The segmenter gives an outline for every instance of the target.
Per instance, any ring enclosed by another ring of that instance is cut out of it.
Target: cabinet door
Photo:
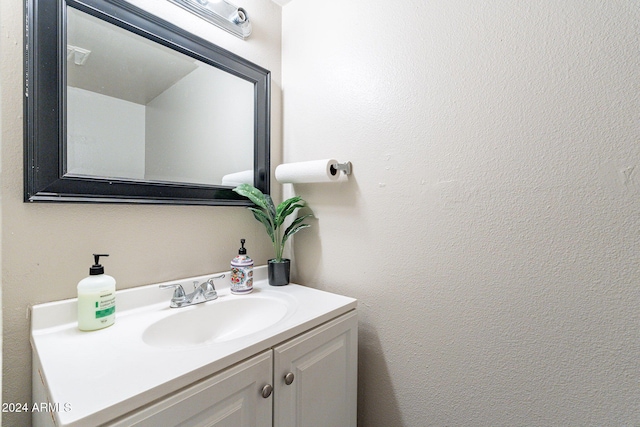
[[[270,427],[272,423],[272,406],[273,394],[266,399],[261,395],[263,386],[272,384],[272,352],[269,350],[238,365],[211,377],[112,424],[114,426],[158,427],[162,426],[235,427]]]
[[[357,315],[354,311],[325,324],[290,341],[274,348],[274,427],[356,427],[357,391]]]

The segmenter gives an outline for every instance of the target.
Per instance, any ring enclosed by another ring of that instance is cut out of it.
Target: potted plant
[[[253,214],[256,219],[264,225],[273,245],[275,252],[275,258],[268,260],[269,284],[273,286],[281,286],[289,283],[290,271],[290,260],[283,258],[284,245],[290,236],[311,225],[301,223],[313,214],[306,214],[295,219],[283,230],[286,218],[299,208],[303,207],[307,204],[301,197],[297,196],[292,197],[275,206],[270,195],[264,194],[258,189],[248,184],[241,184],[232,190],[247,198],[257,206],[248,208]]]

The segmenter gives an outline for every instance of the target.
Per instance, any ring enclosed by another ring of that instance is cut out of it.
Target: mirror
[[[72,0],[53,2],[46,0],[29,0],[27,9],[28,29],[26,36],[27,44],[25,170],[25,201],[49,201],[200,204],[213,205],[250,205],[248,201],[230,190],[240,182],[251,183],[265,192],[269,191],[269,115],[270,75],[268,71],[212,44],[190,34],[121,0]]]
[[[252,177],[253,161],[253,84],[226,72],[73,8],[67,8],[67,60],[66,105],[67,111],[66,174],[142,180],[221,185],[224,178],[243,171]]]

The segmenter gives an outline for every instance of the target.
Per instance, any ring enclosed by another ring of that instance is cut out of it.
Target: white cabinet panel
[[[266,399],[261,395],[262,387],[272,383],[272,351],[269,350],[171,396],[111,425],[121,427],[129,426],[144,427],[172,426],[193,427],[270,427],[272,423],[272,406],[273,394]]]
[[[274,427],[325,427],[329,426],[356,427],[357,371],[357,315],[354,311],[274,348]],[[294,379],[289,385],[285,379],[289,373],[289,380]]]

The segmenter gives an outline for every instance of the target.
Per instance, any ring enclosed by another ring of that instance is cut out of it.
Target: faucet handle
[[[203,288],[204,294],[206,299],[208,300],[212,300],[217,299],[218,296],[215,288],[213,278],[209,279],[201,285]]]
[[[207,301],[216,299],[218,296],[215,287],[214,283],[214,279],[219,278],[226,277],[222,274],[217,276],[210,278],[201,284],[200,287],[202,290]]]
[[[221,275],[211,277],[200,285],[201,288],[206,292],[216,291],[214,281],[214,279],[223,278],[225,277],[225,274],[219,274]],[[198,286],[198,282],[194,280],[194,288],[195,290]]]
[[[208,279],[205,283],[206,283],[215,288],[214,283],[214,279],[218,279],[226,277],[225,276],[225,274],[220,274],[216,276],[214,276]]]
[[[221,275],[214,276],[210,278],[205,282],[207,285],[207,291],[212,291],[215,293],[216,291],[214,283],[214,279],[224,278],[225,276],[225,274],[219,274]]]
[[[175,300],[183,299],[187,296],[181,284],[164,284],[159,286],[160,289],[164,289],[175,288],[174,294],[172,299]]]

